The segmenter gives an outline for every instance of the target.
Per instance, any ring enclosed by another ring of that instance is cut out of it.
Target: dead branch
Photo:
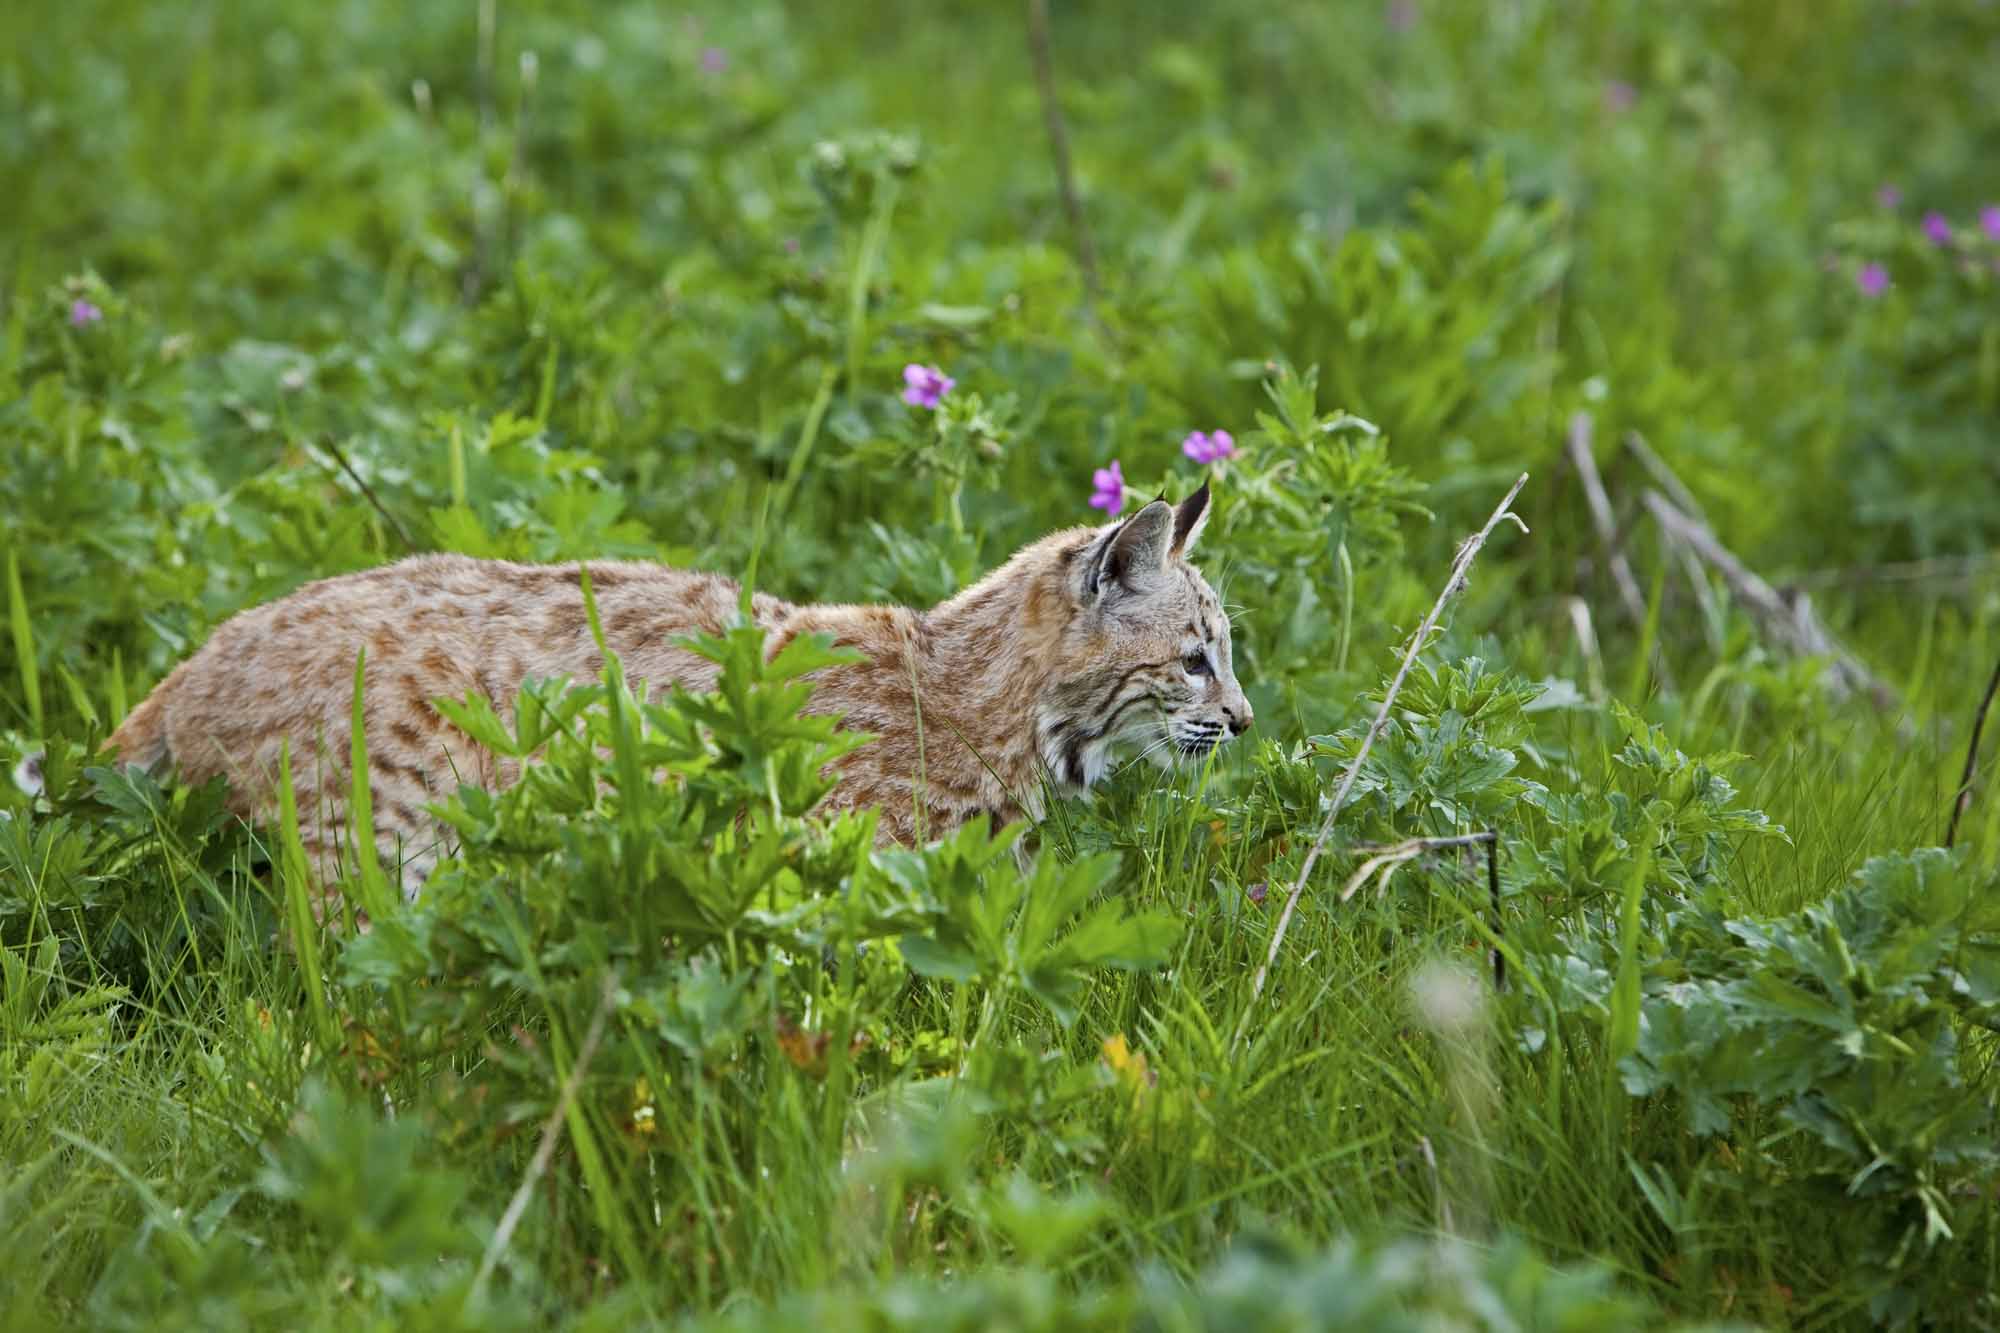
[[[1498,860],[1499,835],[1497,830],[1484,830],[1472,834],[1413,838],[1392,845],[1360,844],[1352,850],[1370,855],[1344,887],[1338,899],[1342,902],[1347,901],[1383,866],[1377,887],[1378,893],[1386,890],[1390,877],[1401,864],[1436,850],[1481,845],[1485,846],[1491,917],[1490,924],[1497,944],[1491,953],[1496,991],[1505,989],[1505,960],[1497,945],[1502,928]]]
[[[1705,524],[1709,521],[1704,509],[1694,495],[1673,470],[1647,443],[1637,431],[1628,431],[1622,441],[1625,448],[1683,512]]]
[[[366,481],[353,466],[343,451],[330,435],[320,441],[342,472],[358,487],[363,497],[386,523],[407,552],[416,552],[418,547],[400,521],[382,502]]]
[[[1592,445],[1593,419],[1588,412],[1578,411],[1572,418],[1566,443],[1568,454],[1581,479],[1596,532],[1621,601],[1634,627],[1644,626],[1647,620],[1647,602],[1622,546],[1613,509],[1595,461]],[[1652,672],[1663,688],[1672,689],[1673,679],[1663,646],[1655,639],[1650,650]]]
[[[1948,850],[1954,846],[1958,825],[1962,816],[1971,804],[1982,731],[1996,692],[2000,692],[2000,663],[1996,663],[1995,669],[1976,711],[1961,779],[1950,813],[1944,845]]]
[[[1466,586],[1468,570],[1495,527],[1509,519],[1527,533],[1527,525],[1509,508],[1530,477],[1522,473],[1481,529],[1461,544],[1443,590],[1408,643],[1399,666],[1356,753],[1344,773],[1282,909],[1266,957],[1254,974],[1251,1001],[1246,1007],[1231,1044],[1240,1044],[1278,954],[1310,874],[1326,845],[1372,745],[1385,728],[1395,700],[1419,651],[1426,645],[1447,603]]]
[[[1809,588],[1837,587],[1876,584],[1920,583],[1965,583],[2000,568],[2000,555],[1983,554],[1963,557],[1943,557],[1921,560],[1845,567],[1805,572],[1789,580],[1789,586]]]
[[[1057,93],[1051,55],[1047,0],[1027,0],[1027,17],[1029,49],[1053,159],[1059,194],[1072,235],[1077,261],[1084,281],[1086,309],[1093,323],[1097,322],[1096,304],[1101,293],[1095,250],[1085,214],[1075,183],[1065,123]]]
[[[1567,452],[1582,481],[1594,526],[1622,603],[1635,625],[1643,625],[1646,619],[1646,601],[1629,562],[1621,549],[1614,513],[1593,456],[1592,445],[1593,420],[1589,413],[1580,411],[1573,416],[1567,438]]]
[[[1395,868],[1408,861],[1437,850],[1449,848],[1491,844],[1498,838],[1495,831],[1487,830],[1471,834],[1440,837],[1419,837],[1388,845],[1366,844],[1355,846],[1354,851],[1367,854],[1368,858],[1349,880],[1339,895],[1339,901],[1347,902],[1381,867],[1385,867],[1377,891],[1385,890]]]
[[[1901,707],[1896,691],[1879,678],[1824,628],[1804,595],[1787,602],[1770,584],[1750,569],[1720,542],[1707,525],[1688,515],[1657,491],[1647,490],[1642,500],[1667,535],[1685,545],[1721,574],[1739,603],[1751,612],[1768,635],[1802,656],[1829,658],[1829,681],[1838,694],[1857,691],[1867,694],[1880,710],[1891,711]]]

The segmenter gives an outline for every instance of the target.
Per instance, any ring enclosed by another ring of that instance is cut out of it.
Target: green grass
[[[1980,232],[2000,122],[1981,77],[2000,38],[2000,9],[1827,0],[1705,6],[1594,3],[1053,6],[1056,72],[1105,289],[1087,318],[1016,6],[245,5],[91,0],[0,9],[0,511],[10,631],[0,637],[0,760],[47,748],[48,799],[0,789],[0,1309],[19,1327],[275,1326],[1388,1327],[1607,1327],[1736,1320],[1809,1328],[1993,1322],[1999,801],[1977,794],[1952,860],[1935,860],[1978,693],[1996,660],[2000,241]],[[824,733],[792,731],[785,684],[734,642],[735,694],[642,709],[615,675],[495,738],[551,757],[523,790],[454,807],[467,850],[403,909],[371,865],[345,886],[373,931],[317,930],[296,825],[245,830],[207,790],[86,769],[109,728],[226,616],[311,580],[429,548],[525,559],[638,556],[728,571],[791,598],[937,600],[1052,526],[1087,521],[1090,470],[1118,458],[1139,497],[1198,484],[1180,438],[1221,426],[1236,435],[1202,560],[1228,601],[1259,730],[1203,773],[1125,772],[1092,802],[1053,810],[1032,880],[982,842],[870,857],[865,827],[808,818]],[[1900,715],[1835,696],[1649,524],[1632,433],[1667,461],[1724,542],[1775,584],[1810,586],[1818,615],[1903,698]],[[1528,535],[1499,530],[1368,762],[1259,999],[1250,984],[1329,794],[1454,551],[1523,469]],[[1359,844],[1499,830],[1510,989],[1487,997],[1484,861],[1434,854],[1340,904]],[[1624,616],[1562,441],[1586,410],[1648,615]],[[960,385],[933,416],[897,399],[905,363],[940,364]],[[1889,583],[1830,572],[1971,559],[1970,574]]]

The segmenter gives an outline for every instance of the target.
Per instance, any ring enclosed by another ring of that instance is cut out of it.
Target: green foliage
[[[1640,1327],[1709,1318],[1816,1327],[1993,1325],[1997,802],[1979,785],[1952,856],[1929,849],[1960,774],[1970,693],[2000,650],[1988,563],[1850,576],[1848,566],[1987,552],[2000,509],[1990,196],[1992,7],[1783,0],[1760,5],[1456,4],[1053,6],[1052,61],[1098,275],[1081,271],[1015,6],[572,5],[79,4],[0,7],[1,763],[40,769],[42,791],[0,786],[0,1308],[21,1325],[97,1327]],[[290,817],[247,830],[223,790],[103,766],[97,747],[137,700],[227,616],[316,579],[430,549],[522,560],[632,557],[714,569],[791,599],[937,602],[1047,530],[1090,521],[1090,473],[1117,459],[1133,502],[1215,484],[1200,560],[1228,602],[1258,729],[1195,769],[1129,765],[1031,830],[974,824],[924,848],[877,849],[873,815],[820,816],[829,762],[866,739],[798,710],[834,649],[739,628],[689,645],[717,668],[703,695],[606,673],[439,707],[522,775],[506,790],[439,794],[457,845],[410,903],[373,863],[317,885]],[[1717,535],[1900,689],[1908,720],[1838,698],[1640,516],[1654,474],[1633,433],[1687,485]],[[1342,773],[1463,537],[1523,469],[1526,534],[1499,529],[1399,694],[1272,958],[1275,925]],[[1646,606],[1629,624],[1563,446],[1581,409]],[[1483,844],[1398,852],[1345,904],[1339,890],[1379,849],[1495,832],[1497,914]],[[1495,947],[1509,964],[1504,996],[1447,980]],[[957,381],[935,410],[902,399],[910,364]],[[1230,431],[1236,453],[1199,465],[1178,447],[1191,431]]]
[[[1961,1034],[2000,1029],[2000,913],[1992,888],[1940,849],[1870,859],[1852,884],[1793,915],[1770,922],[1701,919],[1674,943],[1687,978],[1658,986],[1645,1004],[1643,1037],[1623,1067],[1625,1085],[1632,1094],[1678,1093],[1694,1133],[1733,1135],[1747,1155],[1769,1151],[1752,1130],[1769,1115],[1807,1150],[1764,1167],[1774,1187],[1798,1195],[1797,1207],[1853,1211],[1871,1240],[1865,1257],[1914,1285],[1900,1294],[1907,1305],[1922,1267],[1979,1214],[1961,1201],[1995,1166],[1996,1105]]]

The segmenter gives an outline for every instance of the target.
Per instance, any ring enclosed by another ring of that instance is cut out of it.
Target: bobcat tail
[[[106,747],[115,751],[116,762],[125,766],[135,766],[156,774],[170,756],[164,713],[157,690],[132,710],[123,723],[106,742]]]
[[[105,743],[113,751],[118,762],[157,773],[170,755],[164,727],[163,709],[156,699],[149,697],[133,710],[122,725]],[[37,749],[24,755],[12,770],[12,781],[21,790],[34,798],[46,793],[45,750]]]

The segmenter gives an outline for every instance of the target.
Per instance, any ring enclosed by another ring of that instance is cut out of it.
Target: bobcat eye
[[[1212,669],[1205,653],[1201,650],[1195,650],[1187,655],[1183,661],[1184,668],[1191,676],[1206,676],[1212,674]]]

